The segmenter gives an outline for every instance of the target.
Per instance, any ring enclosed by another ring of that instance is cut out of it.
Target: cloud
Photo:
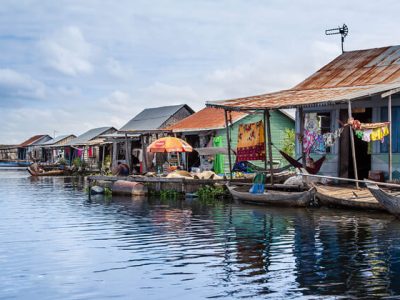
[[[45,55],[45,59],[49,66],[66,75],[74,76],[80,74],[87,74],[93,72],[93,67],[91,60],[94,53],[94,50],[91,44],[86,41],[80,29],[74,26],[64,27],[64,28],[50,36],[40,41],[40,47]]]
[[[20,73],[14,70],[10,69],[0,69],[0,94],[3,98],[26,99],[43,99],[46,94],[46,88],[43,83],[33,79],[32,77],[26,74]]]
[[[122,80],[127,80],[131,79],[134,74],[133,70],[128,66],[126,64],[124,65],[119,61],[111,57],[107,60],[106,68],[110,75]]]

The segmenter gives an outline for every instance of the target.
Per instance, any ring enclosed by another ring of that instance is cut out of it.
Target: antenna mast
[[[344,25],[341,27],[325,30],[325,34],[328,35],[335,35],[340,34],[341,36],[341,41],[342,53],[344,53],[344,40],[345,38],[348,34],[348,28],[346,24],[342,24]]]

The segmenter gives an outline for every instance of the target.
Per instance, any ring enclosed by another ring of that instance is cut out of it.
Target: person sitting
[[[130,172],[129,167],[128,165],[124,163],[118,162],[118,164],[116,168],[114,168],[113,173],[113,175],[118,176],[128,176]]]

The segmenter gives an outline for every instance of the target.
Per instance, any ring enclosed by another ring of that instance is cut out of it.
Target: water
[[[98,197],[89,202],[81,186],[82,182],[66,178],[29,178],[24,171],[0,170],[0,299],[7,299],[201,299],[209,298],[224,299],[246,298],[293,299],[318,299],[399,297],[400,293],[400,222],[386,214],[327,209],[291,209],[258,207],[227,202],[113,198]]]

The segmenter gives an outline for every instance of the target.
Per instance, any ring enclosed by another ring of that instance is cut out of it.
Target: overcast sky
[[[400,44],[399,21],[400,1],[322,1],[318,1],[249,0],[237,1],[197,0],[164,1],[112,0],[61,1],[49,0],[26,1],[2,0],[0,9],[0,143],[18,143],[35,134],[80,134],[93,127],[112,126],[119,128],[137,113],[148,107],[186,103],[196,110],[204,106],[205,101],[253,95],[291,87],[340,54],[340,36],[325,36],[323,30],[347,23],[350,32],[345,44],[346,51]]]

